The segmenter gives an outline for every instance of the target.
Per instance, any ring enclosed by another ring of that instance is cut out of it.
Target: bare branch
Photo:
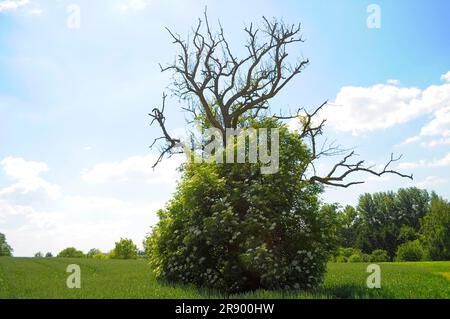
[[[389,168],[391,164],[400,160],[403,156],[395,157],[392,153],[389,160],[381,171],[377,171],[373,170],[373,166],[369,167],[364,166],[364,161],[362,160],[355,163],[347,163],[351,158],[356,155],[353,150],[352,152],[345,156],[341,161],[334,165],[330,172],[325,176],[322,177],[318,176],[313,176],[308,179],[311,183],[318,182],[322,184],[327,185],[346,188],[353,185],[358,184],[364,183],[364,181],[359,181],[347,183],[344,183],[344,179],[348,177],[351,174],[358,172],[363,172],[380,177],[386,174],[393,174],[405,178],[413,179],[413,175],[407,175],[394,170]],[[344,172],[337,174],[338,169],[343,169]]]
[[[150,148],[153,148],[157,141],[161,140],[165,140],[166,144],[160,149],[160,154],[157,160],[152,167],[154,168],[161,162],[165,155],[171,156],[176,153],[183,153],[176,149],[182,145],[180,139],[172,138],[169,134],[165,125],[165,118],[164,114],[167,95],[163,93],[162,102],[162,108],[160,109],[155,107],[149,115],[152,119],[150,125],[156,122],[162,130],[163,136],[154,139],[153,143],[151,144]]]

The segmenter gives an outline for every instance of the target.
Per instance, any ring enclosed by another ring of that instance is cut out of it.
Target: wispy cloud
[[[100,163],[96,165],[91,169],[85,171],[82,175],[83,180],[90,183],[105,183],[122,182],[135,181],[149,183],[174,183],[178,176],[177,168],[184,160],[184,156],[175,156],[162,162],[153,170],[152,166],[157,160],[157,155],[148,155],[146,156],[133,156],[121,161]]]
[[[26,5],[30,3],[30,1],[28,0],[2,0],[4,1],[0,1],[0,13],[3,12],[13,10],[15,10],[20,7]]]

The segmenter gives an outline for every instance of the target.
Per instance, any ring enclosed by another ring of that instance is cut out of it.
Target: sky
[[[281,18],[288,23],[302,23],[302,32],[305,42],[295,48],[291,55],[310,58],[311,63],[272,103],[273,108],[287,111],[305,107],[312,109],[327,100],[331,103],[322,113],[328,119],[325,134],[347,148],[354,148],[361,158],[377,166],[387,162],[391,153],[404,156],[393,168],[415,175],[413,181],[394,176],[357,176],[367,183],[348,189],[326,188],[323,201],[355,205],[360,194],[415,186],[434,191],[450,200],[450,5],[449,1],[374,1],[278,1],[72,0],[0,0],[0,232],[4,233],[16,256],[30,256],[39,251],[57,253],[65,247],[74,246],[85,251],[95,247],[108,252],[121,237],[130,238],[139,245],[158,219],[156,213],[174,193],[178,176],[176,169],[182,159],[177,157],[166,160],[153,171],[151,167],[158,153],[148,147],[159,133],[158,127],[150,127],[148,113],[161,103],[161,96],[170,83],[170,75],[160,72],[159,65],[172,62],[177,52],[164,27],[186,36],[206,7],[213,27],[219,19],[236,55],[243,54],[245,37],[242,28],[252,22],[260,24],[262,16]],[[174,133],[184,129],[185,119],[177,99],[169,98],[167,108],[167,124]],[[318,172],[326,173],[337,158],[320,161]],[[291,128],[295,130],[297,124],[290,121]]]

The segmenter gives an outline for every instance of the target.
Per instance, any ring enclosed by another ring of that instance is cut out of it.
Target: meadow
[[[22,258],[0,257],[0,298],[51,298],[161,298],[187,299],[198,298],[441,298],[450,299],[450,262],[381,263],[381,289],[368,289],[366,285],[366,279],[368,275],[366,263],[330,263],[323,284],[316,290],[305,292],[277,292],[260,290],[244,294],[224,295],[214,291],[186,286],[170,285],[157,281],[152,277],[147,260],[107,260],[56,258]],[[81,289],[67,289],[66,280],[69,275],[65,269],[70,264],[79,264],[81,269]]]

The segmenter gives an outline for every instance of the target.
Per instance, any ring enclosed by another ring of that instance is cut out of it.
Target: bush
[[[399,261],[419,261],[423,259],[424,259],[424,251],[422,246],[418,239],[413,241],[410,241],[403,244],[398,247],[396,256],[396,260]]]
[[[365,262],[369,261],[369,257],[368,255],[361,252],[361,250],[355,248],[349,247],[340,247],[336,250],[334,258],[331,259],[331,261],[343,263],[341,262]]]
[[[348,258],[344,256],[338,256],[335,258],[335,262],[340,263],[346,263],[348,262]]]
[[[121,259],[136,259],[137,257],[138,250],[136,245],[135,245],[131,239],[125,239],[121,238],[120,241],[115,243],[115,247],[110,257],[110,258]]]
[[[88,253],[86,255],[87,258],[93,258],[95,255],[100,254],[101,254],[101,251],[99,249],[93,248],[91,249],[90,249]]]
[[[387,251],[381,249],[377,249],[373,251],[369,257],[369,261],[372,262],[387,262],[390,260]]]
[[[351,255],[348,259],[348,262],[351,263],[358,263],[363,261],[362,258],[363,257],[359,254],[355,254]]]
[[[103,253],[98,253],[96,254],[91,258],[101,260],[105,260],[109,259],[108,255]]]
[[[147,255],[157,277],[168,281],[213,288],[228,292],[237,292],[258,289],[305,289],[317,287],[322,281],[330,251],[335,241],[336,216],[331,209],[320,209],[319,195],[323,186],[302,182],[302,174],[310,154],[306,146],[297,134],[288,132],[285,125],[280,130],[280,147],[279,170],[277,174],[261,175],[261,164],[247,164],[187,163],[182,168],[183,177],[172,200],[168,203],[165,209],[158,212],[160,221],[145,242]],[[265,123],[262,127],[271,127],[271,123]]]
[[[57,257],[62,258],[81,258],[85,257],[84,253],[81,251],[80,251],[73,247],[69,247],[61,251],[57,256]]]

